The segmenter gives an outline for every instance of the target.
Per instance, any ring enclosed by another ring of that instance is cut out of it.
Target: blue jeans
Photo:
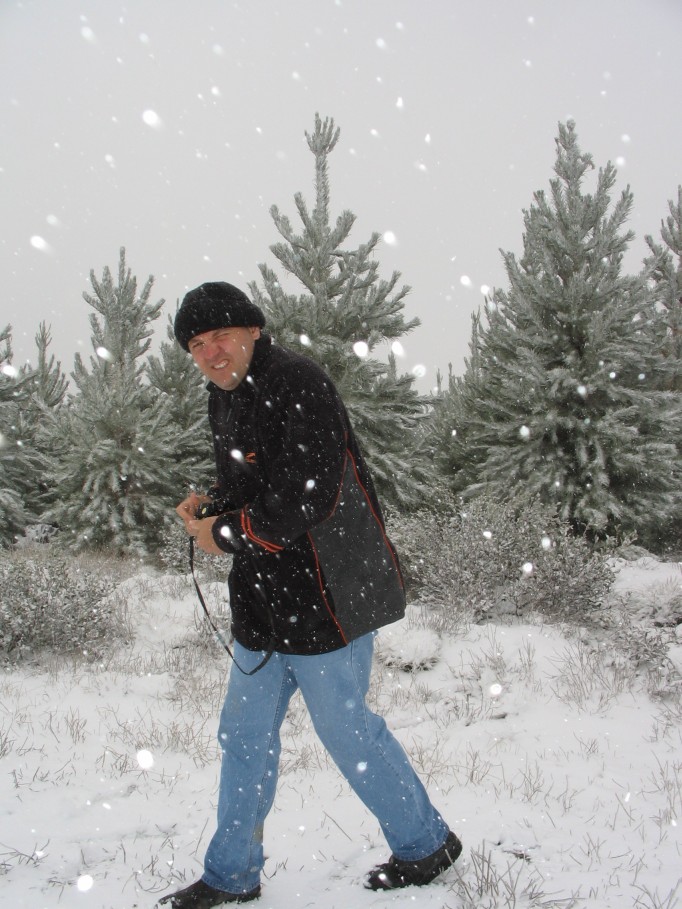
[[[252,676],[245,676],[233,665],[219,727],[222,760],[216,831],[206,851],[203,880],[211,886],[233,893],[247,892],[258,885],[263,864],[263,827],[275,796],[280,752],[280,729],[293,693],[300,687],[317,735],[349,784],[378,821],[393,854],[405,860],[421,859],[439,849],[447,837],[448,827],[434,807],[403,750],[380,717],[370,711],[365,702],[369,685],[374,635],[369,634],[336,651],[324,655],[302,656],[274,653],[268,663]],[[249,651],[235,643],[235,659],[247,671],[263,660],[263,653]]]

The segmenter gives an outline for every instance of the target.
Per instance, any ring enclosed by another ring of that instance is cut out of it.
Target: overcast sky
[[[644,234],[656,234],[682,179],[682,125],[679,90],[682,83],[682,3],[678,0],[267,0],[129,0],[0,0],[0,264],[2,283],[0,326],[13,325],[15,363],[35,358],[34,336],[41,319],[51,324],[54,353],[70,373],[75,350],[91,351],[87,303],[90,270],[116,269],[121,245],[141,286],[150,274],[155,278],[153,301],[164,297],[170,313],[186,290],[208,280],[224,279],[245,287],[264,261],[282,272],[268,248],[280,238],[268,212],[273,203],[298,223],[292,196],[298,191],[313,200],[314,160],[304,141],[317,113],[335,118],[342,137],[330,159],[332,217],[349,207],[358,218],[347,245],[356,247],[376,231],[386,236],[377,253],[383,278],[396,269],[411,288],[405,315],[419,317],[423,325],[403,341],[402,371],[422,371],[421,390],[435,384],[436,370],[462,372],[470,334],[470,314],[482,304],[481,286],[507,287],[499,249],[521,251],[523,210],[552,177],[558,121],[575,120],[581,148],[593,154],[596,166],[618,163],[618,192],[630,183],[636,200],[630,225],[637,235],[625,264],[635,273],[646,253]],[[165,315],[156,325],[159,341],[165,330]]]

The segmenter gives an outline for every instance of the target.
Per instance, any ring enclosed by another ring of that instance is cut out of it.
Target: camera
[[[231,510],[225,498],[219,497],[209,501],[203,502],[198,506],[195,517],[198,519],[203,519],[217,516]]]

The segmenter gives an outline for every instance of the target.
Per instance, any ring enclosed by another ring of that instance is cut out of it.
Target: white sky
[[[91,269],[116,268],[121,245],[141,286],[150,273],[155,277],[153,300],[165,297],[169,313],[187,289],[207,280],[224,279],[242,286],[259,277],[258,263],[265,261],[282,274],[268,247],[280,238],[267,210],[275,203],[297,223],[293,195],[299,190],[312,201],[314,164],[303,134],[313,128],[315,112],[334,117],[342,137],[330,160],[332,216],[349,207],[358,217],[348,245],[360,245],[374,230],[396,236],[378,252],[383,278],[397,269],[412,288],[405,315],[420,317],[423,325],[404,341],[403,371],[424,364],[423,390],[435,384],[436,369],[462,371],[470,333],[470,314],[482,303],[481,285],[507,287],[499,249],[521,251],[522,212],[551,179],[558,121],[575,118],[581,148],[592,153],[597,167],[620,160],[618,191],[630,183],[636,198],[631,225],[637,236],[625,265],[637,272],[646,253],[644,234],[656,234],[682,179],[682,125],[679,115],[679,87],[682,82],[682,4],[676,0],[415,0],[243,0],[134,0],[0,0],[0,272],[3,281],[0,325],[13,324],[15,362],[34,358],[34,335],[42,319],[52,325],[52,350],[70,372],[74,350],[90,351],[89,308],[82,299]],[[158,322],[157,338],[164,337],[165,319]]]

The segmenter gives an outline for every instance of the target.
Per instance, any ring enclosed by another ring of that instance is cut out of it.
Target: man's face
[[[255,342],[260,336],[260,327],[228,327],[211,330],[195,336],[188,343],[190,353],[201,371],[209,380],[223,390],[232,391],[242,382],[246,375],[252,358]]]

